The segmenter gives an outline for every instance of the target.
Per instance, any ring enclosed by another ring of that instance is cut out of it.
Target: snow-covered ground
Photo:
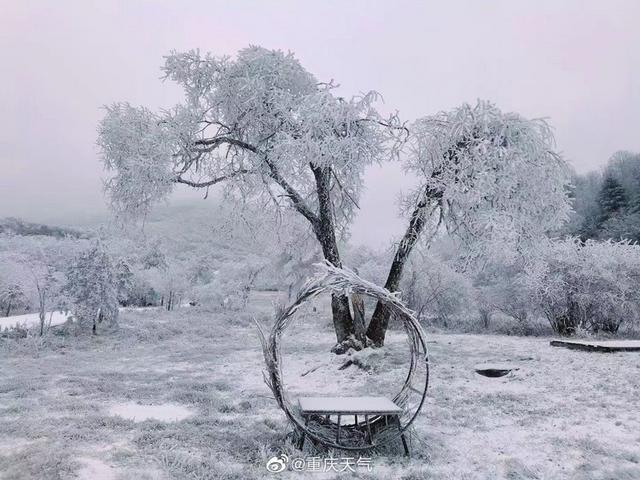
[[[157,405],[151,405],[141,404],[134,402],[123,402],[112,405],[108,410],[109,414],[138,422],[151,419],[163,422],[171,422],[183,420],[193,415],[194,412],[181,405],[170,403],[165,403]]]
[[[39,313],[31,313],[27,314],[5,317],[0,317],[0,330],[7,328],[13,328],[17,326],[28,328],[36,326],[40,324]],[[66,322],[69,316],[67,313],[55,311],[57,312],[48,312],[46,316],[46,323],[51,326],[60,325]]]
[[[284,415],[277,406],[262,378],[263,359],[252,317],[268,324],[269,299],[254,300],[248,312],[219,314],[199,309],[124,311],[118,333],[73,338],[53,336],[37,346],[25,339],[0,344],[0,447],[0,477],[12,479],[43,478],[186,479],[271,479],[265,467],[267,460],[284,452],[289,458],[327,455],[307,447],[300,453],[292,442]],[[605,354],[550,347],[548,338],[536,338],[430,333],[431,378],[428,398],[411,439],[412,457],[371,455],[372,471],[358,472],[361,479],[555,479],[640,479],[640,354],[634,352]],[[343,361],[327,351],[334,337],[327,317],[311,312],[287,332],[283,347],[285,379],[292,395],[391,395],[406,370],[404,336],[392,331],[387,347],[363,359],[376,367],[366,371],[355,366],[338,370]],[[189,411],[192,416],[132,415],[114,415],[116,405],[141,408],[169,406],[171,412]],[[519,368],[503,378],[489,378],[476,374],[473,366],[485,362],[506,362]],[[344,478],[336,474],[284,471],[276,478]]]

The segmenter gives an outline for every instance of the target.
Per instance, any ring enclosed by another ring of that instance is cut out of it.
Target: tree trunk
[[[363,347],[367,345],[366,340],[365,304],[361,295],[352,292],[351,297],[351,303],[353,311],[353,322],[355,337],[362,345]]]
[[[39,309],[40,331],[40,336],[44,336],[44,330],[46,311],[46,293],[41,288],[38,293],[39,297]]]
[[[311,168],[315,177],[318,197],[319,214],[317,221],[313,223],[313,230],[322,248],[324,258],[335,266],[341,268],[342,264],[337,245],[330,194],[330,183],[332,172],[329,166],[315,166],[311,163]],[[345,295],[333,295],[331,304],[334,327],[336,334],[337,342],[341,343],[354,333],[354,329],[349,307],[349,298]]]
[[[479,314],[483,324],[484,329],[488,329],[490,325],[490,321],[491,313],[488,309],[484,308],[480,308],[479,310]]]
[[[11,299],[9,299],[9,302],[6,311],[5,317],[9,317],[10,315],[12,304]]]
[[[418,203],[412,213],[408,227],[403,237],[398,246],[384,287],[391,292],[396,292],[399,286],[403,270],[406,263],[413,248],[417,242],[426,224],[429,204],[430,199],[439,197],[437,193],[426,190],[422,198]],[[390,317],[390,312],[383,303],[379,301],[376,306],[367,330],[367,335],[376,346],[383,346],[386,333]]]

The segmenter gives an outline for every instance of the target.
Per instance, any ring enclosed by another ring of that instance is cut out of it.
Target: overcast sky
[[[155,108],[179,102],[179,93],[174,86],[159,81],[162,56],[172,50],[198,49],[229,55],[250,44],[291,51],[321,80],[336,79],[346,94],[375,89],[384,95],[387,109],[397,109],[407,121],[480,98],[495,101],[500,108],[532,117],[547,117],[555,129],[558,147],[580,172],[598,168],[617,150],[640,151],[640,1],[388,1],[105,1],[0,1],[0,216],[21,216],[38,221],[66,216],[69,221],[105,210],[101,184],[102,171],[95,145],[97,124],[102,114],[99,106],[120,100]],[[405,180],[394,166],[368,171],[361,211],[353,230],[355,241],[378,245],[403,229],[394,201]]]

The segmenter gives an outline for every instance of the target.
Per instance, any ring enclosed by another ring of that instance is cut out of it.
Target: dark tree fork
[[[430,213],[436,208],[442,197],[442,193],[426,188],[411,214],[409,225],[396,250],[384,287],[391,292],[399,291],[400,283],[406,262],[424,230],[429,218]],[[377,346],[383,345],[390,318],[390,313],[387,307],[381,302],[377,302],[367,330],[367,337]]]

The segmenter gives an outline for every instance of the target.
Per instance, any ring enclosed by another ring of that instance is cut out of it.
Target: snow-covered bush
[[[386,277],[391,256],[390,252],[384,253],[363,245],[356,245],[349,248],[345,254],[345,263],[348,267],[357,271],[359,276],[363,278],[379,285],[383,285]]]
[[[237,311],[242,310],[247,306],[251,290],[253,289],[254,283],[261,269],[260,265],[252,262],[248,262],[245,264],[224,264],[215,274],[215,278],[209,283],[195,287],[193,291],[194,299],[198,304],[200,304],[222,310]]]
[[[579,328],[592,332],[616,333],[623,323],[633,324],[637,322],[640,311],[640,246],[626,241],[615,242],[611,241],[601,242],[589,240],[584,243],[574,238],[563,240],[546,242],[543,247],[541,259],[528,273],[526,280],[535,293],[542,309],[554,330],[558,333],[566,335],[575,333]]]
[[[23,297],[24,305],[37,312],[40,320],[39,330],[41,335],[45,334],[47,313],[65,307],[66,300],[61,288],[64,282],[64,271],[70,260],[83,244],[84,240],[66,237],[62,238],[36,235],[30,236],[0,235],[0,272],[14,293],[18,288]]]
[[[442,260],[429,255],[416,255],[411,259],[401,285],[403,296],[408,305],[422,316],[434,318],[447,328],[451,320],[468,311],[474,304],[471,282],[462,274]]]
[[[0,274],[0,316],[8,317],[13,312],[26,309],[28,305],[28,301],[21,286],[16,280],[11,278],[9,272],[5,271]],[[3,270],[7,270],[11,267],[10,263],[3,266]]]
[[[111,324],[117,323],[119,302],[118,287],[118,276],[112,260],[102,244],[99,242],[88,249],[80,253],[68,268],[64,289],[69,298],[72,305],[72,310],[79,326],[92,325],[92,332],[96,333],[98,323],[106,320]]]
[[[529,321],[532,315],[536,313],[536,307],[535,296],[524,276],[524,263],[521,258],[501,255],[502,256],[494,256],[485,263],[482,269],[477,272],[474,277],[475,295],[480,317],[487,328],[489,327],[489,321],[492,314],[498,312],[516,321],[521,332],[525,333],[529,332]]]
[[[160,301],[160,296],[158,293],[140,271],[134,271],[134,275],[125,299],[120,301],[123,306],[144,307],[156,305],[159,305]]]

